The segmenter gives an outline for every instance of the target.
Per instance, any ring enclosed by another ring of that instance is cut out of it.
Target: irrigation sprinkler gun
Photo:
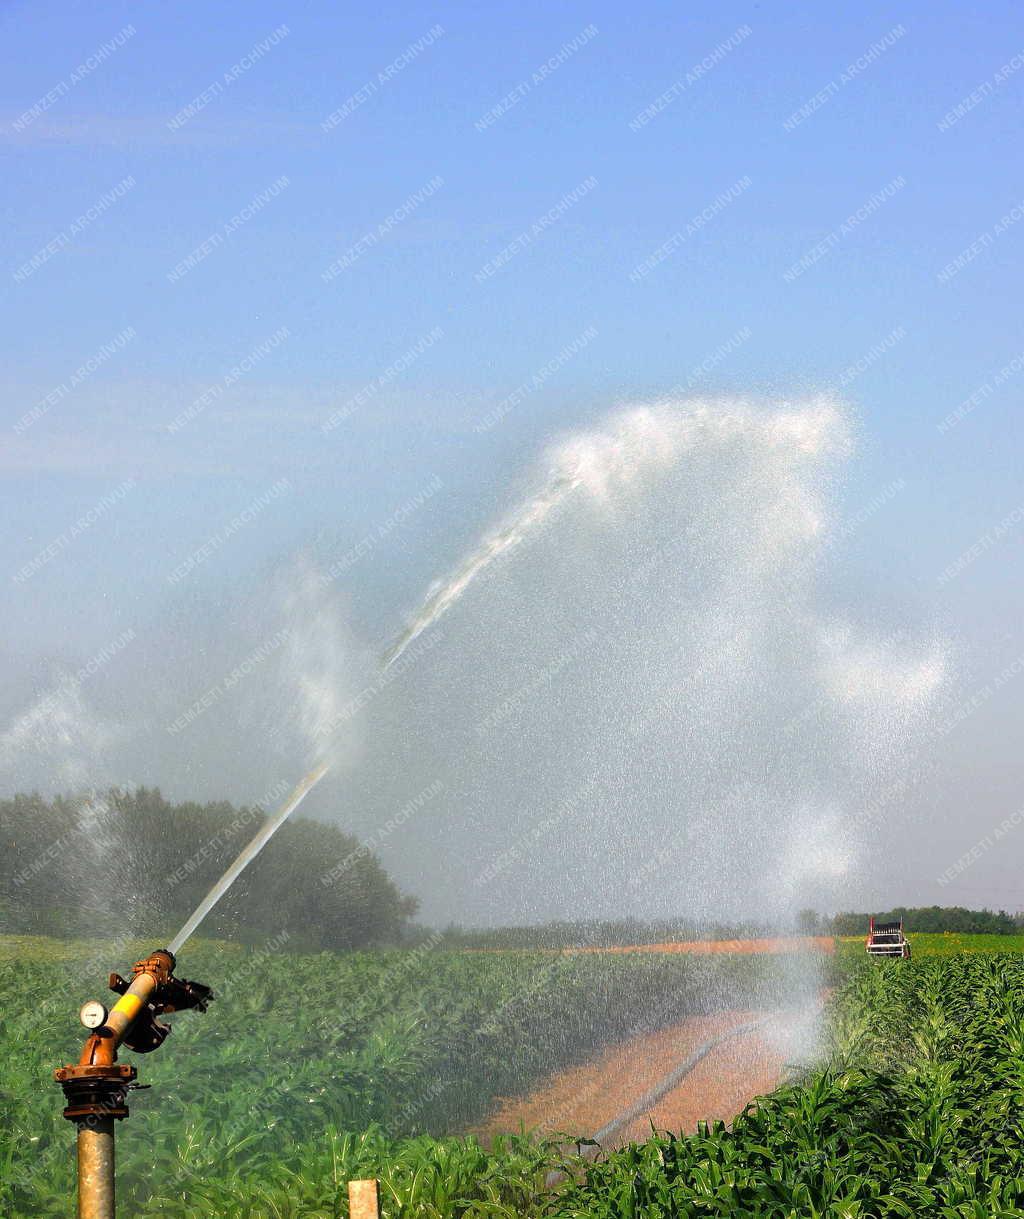
[[[114,1219],[114,1122],[128,1117],[127,1092],[139,1086],[135,1067],[115,1061],[120,1044],[143,1054],[159,1048],[171,1029],[157,1020],[160,1015],[194,1008],[204,1012],[214,993],[206,985],[174,977],[176,954],[233,882],[328,771],[327,764],[320,764],[303,777],[279,810],[261,826],[201,902],[166,949],[159,949],[133,966],[130,983],[117,974],[110,974],[109,987],[121,996],[110,1011],[99,1001],[89,1001],[80,1010],[80,1020],[91,1032],[78,1063],[58,1069],[53,1076],[63,1087],[67,1103],[62,1116],[77,1124],[79,1194],[78,1219]]]
[[[160,1015],[194,1008],[203,1012],[214,995],[208,986],[174,977],[175,957],[168,949],[159,949],[133,966],[131,982],[115,973],[110,975],[109,987],[121,996],[111,1009],[95,999],[84,1004],[79,1013],[82,1024],[91,1031],[78,1063],[55,1070],[54,1079],[61,1084],[67,1103],[62,1116],[76,1124],[78,1161],[78,1219],[114,1219],[114,1122],[128,1117],[127,1091],[139,1087],[135,1066],[117,1062],[117,1049],[122,1044],[135,1052],[148,1053],[160,1047],[171,1029],[157,1019]]]

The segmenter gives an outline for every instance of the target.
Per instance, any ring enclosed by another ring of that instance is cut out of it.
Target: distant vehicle
[[[869,955],[910,959],[911,955],[911,948],[904,931],[902,919],[892,923],[875,923],[874,917],[870,917],[869,930],[866,942],[866,950]]]

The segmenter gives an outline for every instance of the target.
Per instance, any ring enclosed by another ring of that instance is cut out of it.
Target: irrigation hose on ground
[[[738,1025],[703,1042],[681,1063],[625,1110],[603,1126],[593,1136],[593,1143],[580,1151],[583,1158],[594,1159],[601,1150],[601,1145],[620,1130],[648,1112],[686,1077],[717,1047],[735,1038],[754,1031],[776,1020],[780,1015],[776,1012]],[[552,1188],[566,1178],[566,1173],[554,1169],[545,1179],[546,1188]],[[824,991],[816,1008],[806,1018],[811,1021],[821,1014],[828,991]]]
[[[674,1089],[706,1057],[716,1048],[727,1041],[763,1026],[772,1020],[773,1016],[766,1016],[734,1027],[700,1044],[685,1061],[674,1069],[626,1110],[597,1131],[593,1137],[596,1143],[600,1144],[622,1128],[651,1110],[657,1102]]]
[[[701,1043],[687,1058],[625,1110],[603,1126],[593,1136],[594,1145],[590,1145],[581,1151],[583,1158],[594,1158],[602,1150],[600,1145],[621,1129],[651,1110],[654,1105],[675,1088],[687,1076],[718,1046],[736,1037],[755,1030],[770,1022],[775,1017],[766,1016],[736,1026]],[[566,1174],[560,1170],[552,1170],[545,1179],[545,1184],[549,1189],[565,1179]]]

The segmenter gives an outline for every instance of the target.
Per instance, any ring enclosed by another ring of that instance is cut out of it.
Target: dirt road
[[[707,1042],[739,1026],[764,1018],[761,1012],[731,1011],[692,1018],[653,1034],[641,1036],[608,1050],[589,1064],[559,1073],[528,1097],[504,1101],[479,1133],[484,1137],[525,1127],[543,1136],[565,1131],[593,1135],[630,1109]],[[651,1126],[690,1134],[699,1120],[730,1119],[741,1111],[748,1101],[777,1087],[786,1065],[785,1053],[765,1029],[740,1033],[713,1047],[674,1088],[626,1124],[620,1126],[601,1141],[607,1147],[647,1139]]]
[[[470,953],[524,953],[545,952],[569,955],[578,954],[672,953],[687,954],[771,954],[816,953],[835,954],[835,940],[831,937],[806,936],[802,937],[676,941],[646,944],[601,946],[574,946],[555,948],[469,948],[461,950]]]
[[[650,944],[571,948],[564,951],[571,953],[645,953],[721,954],[725,953],[748,954],[783,954],[809,952],[835,953],[835,943],[833,937],[781,937],[777,938],[682,941]]]

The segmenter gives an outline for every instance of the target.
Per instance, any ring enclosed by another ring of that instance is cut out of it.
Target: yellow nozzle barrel
[[[151,996],[158,983],[157,977],[148,971],[137,974],[127,990],[110,1011],[103,1028],[113,1039],[115,1045],[119,1044],[142,1008]]]

